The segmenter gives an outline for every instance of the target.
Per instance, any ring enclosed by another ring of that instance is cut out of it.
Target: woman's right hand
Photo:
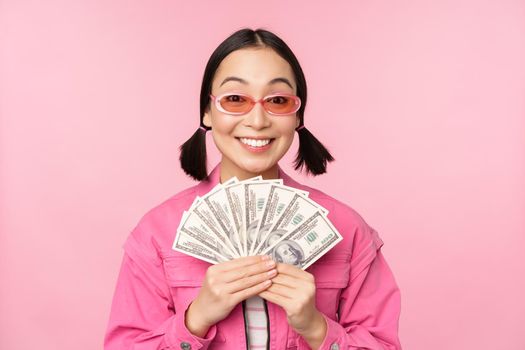
[[[207,270],[203,284],[197,296],[190,305],[186,313],[185,322],[188,329],[192,333],[200,337],[204,337],[210,327],[228,316],[232,310],[238,303],[267,289],[271,284],[271,278],[276,276],[275,262],[265,255],[258,255],[238,258],[210,266]]]

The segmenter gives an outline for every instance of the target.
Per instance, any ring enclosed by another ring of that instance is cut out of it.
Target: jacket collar
[[[209,174],[206,179],[202,180],[197,187],[197,191],[199,196],[206,194],[208,192],[220,182],[220,167],[221,163],[220,162],[215,165],[213,169]],[[285,172],[283,170],[279,165],[277,165],[278,169],[278,178],[282,179],[284,185],[288,186],[302,189],[304,186],[293,179]]]

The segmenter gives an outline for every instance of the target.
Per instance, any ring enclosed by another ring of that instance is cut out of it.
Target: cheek
[[[231,142],[231,137],[238,121],[232,119],[227,117],[222,117],[218,118],[212,119],[212,134],[215,144],[223,151],[225,151],[219,146]]]
[[[280,141],[281,147],[288,149],[291,145],[292,144],[294,139],[295,133],[294,129],[290,129],[286,130],[282,130],[284,131],[280,133]]]
[[[283,129],[288,130],[288,132],[293,132],[295,129],[297,125],[299,118],[297,117],[286,117],[286,119],[283,119],[281,124]]]
[[[212,119],[212,135],[215,145],[221,154],[231,157],[234,150],[235,145],[233,144],[237,142],[233,137],[234,131],[240,121],[235,119],[228,116],[219,116],[216,118]]]
[[[217,117],[212,117],[212,130],[213,130],[219,134],[230,134],[234,129],[238,121],[230,117],[226,116],[221,116]]]
[[[289,140],[290,144],[293,139],[295,132],[296,122],[295,124],[295,119],[291,118],[289,119],[283,120],[278,122],[276,126],[276,127],[279,131],[280,135],[285,139]]]

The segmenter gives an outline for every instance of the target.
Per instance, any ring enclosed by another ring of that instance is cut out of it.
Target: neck
[[[233,177],[237,177],[240,181],[261,175],[265,179],[277,179],[279,176],[278,164],[276,164],[270,168],[265,170],[261,172],[249,172],[244,169],[240,168],[227,159],[223,158],[221,161],[220,170],[220,183],[223,183]]]

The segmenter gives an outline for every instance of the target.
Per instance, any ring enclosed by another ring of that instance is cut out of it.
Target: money
[[[192,240],[200,243],[201,245],[219,256],[225,257],[229,259],[236,257],[228,246],[226,237],[222,236],[216,236],[206,224],[201,219],[195,212],[185,212],[178,230],[179,234],[178,234],[174,243],[174,248],[178,244],[179,240],[189,236]]]
[[[188,236],[182,236],[177,239],[175,246],[177,250],[186,254],[205,261],[214,264],[224,261],[227,261],[228,259],[208,249],[202,245],[197,241]]]
[[[270,246],[261,253],[270,255],[277,262],[281,262],[295,265],[303,269],[307,268],[311,265],[334,246],[342,239],[335,228],[326,217],[322,213],[318,211],[300,225],[290,232],[283,230],[277,230],[271,233],[276,233],[277,237]]]
[[[287,206],[292,200],[296,194],[301,195],[306,197],[309,193],[305,191],[300,191],[294,188],[273,184],[270,189],[264,211],[261,218],[261,223],[259,227],[259,231],[254,249],[250,251],[250,255],[254,255],[254,252],[257,252],[266,238],[276,220]]]
[[[285,231],[288,232],[293,230],[297,227],[305,220],[313,215],[317,212],[327,215],[328,211],[327,210],[310,199],[303,197],[300,193],[295,193],[286,208],[276,221],[272,224],[268,228],[263,241],[260,242],[260,250],[266,250],[270,244],[276,232],[281,232]]]
[[[263,254],[271,255],[275,261],[292,264],[303,269],[307,268],[342,240],[341,235],[327,217],[329,211],[308,197],[309,192],[284,185],[282,179],[265,180],[259,176],[241,181],[234,177],[223,183],[217,185],[203,196],[197,196],[188,210],[183,213],[172,248],[177,251],[214,264],[244,256]]]
[[[235,228],[232,211],[226,192],[220,188],[202,197],[202,200],[213,214],[216,222],[219,224],[221,232],[230,240],[231,244],[235,250],[235,253],[240,256],[244,255],[244,249],[242,249],[240,239],[238,232]]]
[[[260,220],[265,207],[272,184],[282,184],[282,180],[260,180],[260,181],[245,184],[244,192],[245,198],[245,227],[246,239],[248,251],[249,256],[257,241],[259,228],[260,228]]]

